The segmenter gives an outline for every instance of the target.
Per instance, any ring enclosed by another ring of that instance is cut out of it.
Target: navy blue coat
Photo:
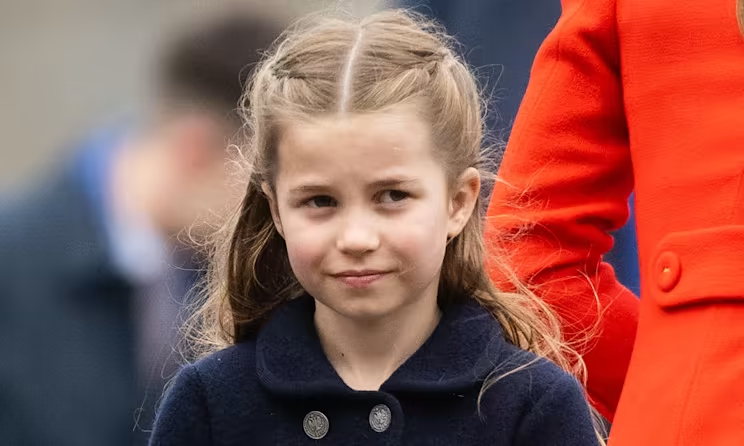
[[[339,378],[324,354],[313,323],[314,300],[304,297],[280,307],[255,339],[227,348],[181,370],[160,409],[150,444],[156,446],[179,445],[291,445],[314,444],[345,445],[507,445],[572,446],[597,445],[586,400],[578,382],[553,364],[515,347],[505,341],[500,325],[476,303],[454,304],[448,309],[430,339],[376,391],[353,391]],[[312,411],[320,411],[328,419],[328,432],[320,441],[309,438],[303,427],[305,416]],[[370,415],[372,409],[382,403],[392,412],[389,427],[383,432],[373,431]],[[484,379],[493,371],[497,375],[529,363],[527,368],[507,376],[486,391],[478,409],[478,398]]]

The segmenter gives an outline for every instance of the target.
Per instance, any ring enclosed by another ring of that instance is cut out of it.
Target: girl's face
[[[402,111],[315,120],[310,123],[294,123],[285,127],[278,148],[278,161],[275,192],[271,199],[273,216],[278,230],[285,239],[291,266],[301,285],[319,303],[348,318],[370,320],[390,315],[409,305],[428,302],[435,306],[439,277],[448,237],[457,235],[472,213],[480,185],[477,171],[468,168],[454,188],[450,188],[442,164],[435,159],[427,125],[412,112]]]

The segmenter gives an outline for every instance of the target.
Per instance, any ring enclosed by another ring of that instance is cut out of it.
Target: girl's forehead
[[[377,143],[389,143],[408,146],[421,145],[428,145],[430,130],[424,121],[411,111],[402,108],[389,111],[360,114],[332,115],[323,116],[301,121],[286,123],[282,126],[280,143],[287,143],[295,148],[303,148],[314,149],[318,146],[328,145],[329,140],[343,140],[348,144],[348,140],[360,142],[359,140]]]
[[[424,122],[413,113],[372,113],[374,114],[326,117],[284,126],[278,148],[278,177],[298,179],[324,177],[331,181],[336,180],[375,181],[386,176],[415,177],[432,174],[431,168],[440,168],[434,159],[429,130]]]

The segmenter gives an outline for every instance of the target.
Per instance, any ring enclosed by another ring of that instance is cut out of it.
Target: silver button
[[[303,427],[306,434],[312,439],[318,440],[326,436],[329,430],[329,420],[322,412],[316,411],[310,411],[305,417],[303,421]]]
[[[391,412],[387,405],[379,404],[372,409],[369,416],[369,424],[373,430],[380,433],[386,431],[390,425],[391,421]]]

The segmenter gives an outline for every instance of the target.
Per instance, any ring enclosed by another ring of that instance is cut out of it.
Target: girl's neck
[[[432,298],[424,298],[402,308],[396,313],[377,320],[361,321],[346,318],[316,300],[315,323],[322,346],[331,364],[342,379],[350,388],[357,390],[376,390],[411,356],[418,350],[434,331],[441,317],[441,312],[436,303],[436,295]]]

